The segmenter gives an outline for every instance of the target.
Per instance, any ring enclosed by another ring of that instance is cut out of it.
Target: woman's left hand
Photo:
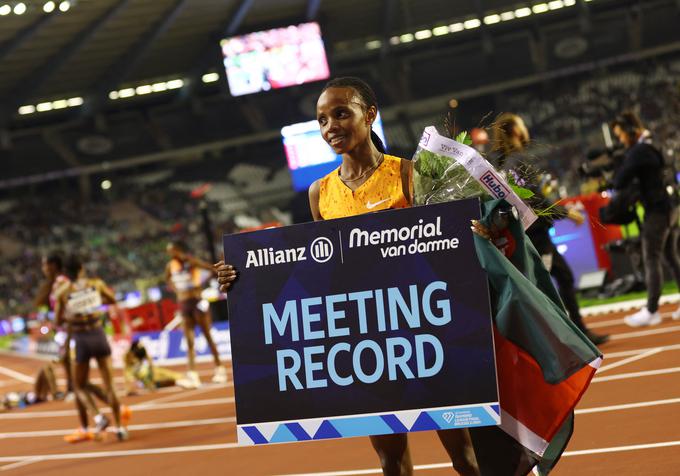
[[[477,220],[471,220],[472,225],[471,227],[472,231],[483,238],[488,240],[493,241],[493,235],[490,229],[485,226]]]

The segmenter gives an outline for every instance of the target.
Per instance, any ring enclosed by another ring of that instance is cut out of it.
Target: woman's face
[[[332,87],[323,92],[317,102],[317,118],[322,136],[337,154],[349,153],[359,145],[370,141],[371,125],[376,116],[376,108],[372,105],[367,111],[359,96],[353,88],[345,87]]]
[[[166,247],[166,252],[171,258],[180,259],[182,258],[182,254],[180,250],[172,244],[168,244]]]
[[[530,141],[530,136],[527,128],[524,122],[520,117],[516,117],[514,129],[514,138],[517,143],[514,144],[516,149],[522,150],[527,147]]]

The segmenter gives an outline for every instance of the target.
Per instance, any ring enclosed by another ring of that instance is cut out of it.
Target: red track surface
[[[338,475],[379,474],[377,460],[366,438],[255,447],[236,447],[233,386],[207,385],[201,389],[188,391],[175,389],[123,399],[134,411],[130,429],[131,440],[119,444],[113,436],[103,443],[91,442],[69,445],[61,438],[77,426],[73,403],[53,402],[0,414],[0,474],[31,475],[107,476],[122,473],[129,475],[286,475],[295,474]],[[567,452],[553,474],[586,476],[619,475],[680,475],[680,321],[670,321],[669,313],[675,307],[663,307],[666,315],[662,324],[653,328],[631,329],[623,324],[620,313],[591,317],[586,321],[598,331],[612,333],[613,339],[601,349],[606,353],[603,366],[577,409],[576,429]],[[410,435],[412,456],[419,475],[434,476],[455,473],[448,467],[446,455],[432,431]],[[0,392],[30,388],[13,371],[32,377],[41,363],[35,360],[0,356]],[[212,367],[203,365],[203,379],[208,382]]]

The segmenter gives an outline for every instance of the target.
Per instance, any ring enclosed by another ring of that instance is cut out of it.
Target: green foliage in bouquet
[[[483,197],[488,196],[476,180],[472,178],[465,168],[454,159],[419,148],[413,160],[414,164],[414,201],[416,205],[441,202],[479,196]],[[463,132],[455,138],[459,142],[468,145],[472,142],[467,132]]]
[[[533,197],[535,193],[529,189],[519,185],[516,182],[516,175],[513,173],[508,173],[507,176],[508,183],[512,189],[518,196],[521,199],[525,201]]]

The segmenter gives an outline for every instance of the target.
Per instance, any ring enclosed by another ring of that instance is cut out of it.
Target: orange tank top
[[[171,276],[170,278],[177,291],[192,291],[201,287],[201,281],[200,270],[193,266],[187,262],[181,262],[175,258],[170,261],[170,272]]]
[[[319,204],[319,210],[323,219],[331,219],[352,216],[382,210],[409,207],[409,203],[403,192],[401,173],[401,158],[389,155],[384,155],[384,160],[368,179],[357,189],[353,191],[342,182],[339,175],[339,168],[320,179]]]

